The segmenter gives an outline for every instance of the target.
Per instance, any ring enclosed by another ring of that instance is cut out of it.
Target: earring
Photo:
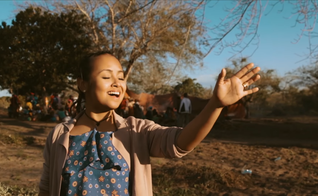
[[[83,93],[87,92],[85,91],[87,90],[83,90]]]

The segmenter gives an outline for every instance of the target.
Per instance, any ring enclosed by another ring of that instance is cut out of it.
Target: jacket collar
[[[122,117],[119,115],[113,110],[113,116],[115,124],[118,130],[114,132],[114,137],[113,144],[115,148],[119,151],[128,164],[129,168],[131,167],[131,161],[129,152],[130,152],[131,145],[130,141],[131,133],[129,129],[130,129],[127,123],[127,120]],[[59,139],[59,143],[65,147],[67,151],[67,149],[69,145],[69,139],[68,141],[70,130],[72,130],[75,125],[75,124],[80,117],[81,117],[84,112],[83,110],[81,113],[80,113],[74,118],[67,122],[62,123],[64,129],[60,138]]]
[[[123,128],[125,127],[126,129],[126,119],[125,119],[119,115],[114,111],[113,110],[114,121],[116,126],[118,130]]]
[[[120,129],[127,126],[125,126],[126,120],[127,119],[125,119],[119,115],[113,110],[112,109],[115,124],[118,130],[119,129]],[[62,123],[66,129],[65,131],[69,132],[75,125],[75,124],[80,117],[84,114],[84,111],[81,112],[74,118],[67,122]]]

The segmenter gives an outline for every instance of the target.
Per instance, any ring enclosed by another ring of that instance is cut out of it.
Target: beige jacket
[[[135,196],[149,196],[153,195],[152,190],[152,177],[151,172],[150,157],[180,158],[190,152],[188,151],[183,151],[175,145],[176,138],[182,129],[175,127],[164,127],[154,123],[153,121],[138,119],[131,117],[125,119],[118,115],[114,111],[114,117],[117,128],[117,130],[114,134],[113,145],[120,153],[129,165],[130,173],[130,195]],[[43,171],[39,187],[41,192],[49,192],[49,196],[59,196],[61,187],[61,176],[65,161],[67,156],[69,143],[69,132],[74,126],[76,119],[74,119],[66,123],[60,123],[49,133],[44,150],[44,158]]]

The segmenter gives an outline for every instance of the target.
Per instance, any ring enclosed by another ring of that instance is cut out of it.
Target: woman
[[[223,68],[217,81],[212,98],[199,115],[184,128],[172,127],[163,127],[151,121],[130,117],[124,119],[113,111],[121,104],[126,88],[126,83],[120,62],[114,56],[107,52],[98,52],[90,55],[84,59],[81,65],[81,76],[77,82],[80,93],[78,103],[85,99],[85,109],[74,119],[66,123],[59,124],[49,133],[44,152],[43,172],[40,184],[40,196],[49,195],[55,196],[60,195],[122,195],[145,196],[152,195],[150,156],[172,158],[184,156],[200,143],[209,132],[217,119],[223,107],[234,103],[244,96],[256,92],[259,88],[245,89],[261,77],[257,74],[261,68],[251,69],[254,64],[249,64],[231,78],[225,79],[226,72]],[[77,104],[79,110],[81,105]]]

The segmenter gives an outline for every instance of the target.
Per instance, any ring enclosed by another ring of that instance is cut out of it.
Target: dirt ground
[[[169,187],[178,185],[178,189],[184,191],[180,193],[176,191],[174,195],[191,195],[192,188],[196,186],[195,191],[201,190],[200,195],[318,195],[318,117],[304,117],[264,118],[241,120],[233,120],[225,122],[218,122],[204,141],[188,155],[181,159],[170,159],[152,158],[154,191],[154,195],[169,195]],[[1,137],[0,144],[0,183],[8,185],[16,185],[20,187],[37,187],[42,169],[42,152],[46,136],[55,124],[51,123],[21,121],[10,119],[0,114],[0,133]],[[241,174],[241,168],[252,169],[252,174]],[[19,144],[18,136],[24,137],[23,144]],[[196,195],[199,193],[194,191],[192,195]],[[279,156],[280,160],[275,161]],[[6,140],[14,141],[11,143]]]

